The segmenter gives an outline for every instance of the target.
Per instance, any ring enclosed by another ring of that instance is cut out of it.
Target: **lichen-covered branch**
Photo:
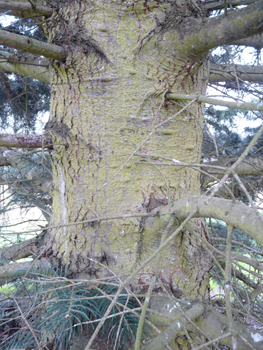
[[[254,4],[250,5],[245,8],[227,12],[227,16],[223,15],[217,18],[213,17],[208,19],[205,24],[198,28],[195,27],[192,31],[188,31],[184,39],[184,43],[180,50],[187,55],[191,55],[198,56],[204,54],[210,50],[210,49],[224,45],[234,44],[238,40],[244,39],[258,34],[263,31],[262,21],[263,15],[263,5],[262,1],[258,1]]]
[[[186,325],[189,321],[194,319],[200,316],[204,311],[204,307],[202,303],[196,303],[188,310],[183,314],[183,313],[178,312],[177,316],[164,331],[157,336],[150,344],[142,348],[142,350],[161,350],[165,348],[166,344],[170,342],[173,338],[175,338],[178,333],[183,330]]]
[[[166,94],[166,98],[172,100],[179,100],[177,99],[186,100],[192,100],[196,99],[197,102],[202,103],[208,103],[208,104],[224,106],[226,107],[239,109],[252,110],[263,111],[263,102],[257,103],[242,102],[244,103],[236,102],[221,100],[204,96],[192,95],[187,95],[171,93],[167,93],[169,94]]]
[[[160,211],[160,215],[169,213],[176,215],[179,219],[183,219],[196,209],[195,217],[213,218],[224,221],[224,222],[237,228],[249,235],[262,245],[263,245],[263,217],[257,210],[239,202],[234,203],[230,200],[212,197],[209,201],[207,196],[199,195],[201,196],[192,196],[178,200],[170,207],[163,207]]]
[[[33,267],[34,271],[41,268],[50,268],[50,264],[47,262],[42,261],[38,261],[36,264],[32,265],[32,262],[23,262],[7,264],[0,266],[0,279],[4,279],[3,280],[7,279],[12,278],[12,279],[17,277],[24,276]],[[5,284],[5,281],[4,283],[0,283],[1,285]]]
[[[0,134],[0,147],[4,147],[23,148],[52,148],[52,142],[50,137],[48,136],[43,137],[42,135],[24,135],[4,134]]]
[[[186,310],[186,305],[184,305],[182,300],[178,301],[178,299],[173,301],[172,298],[155,297],[151,299],[149,313],[150,317],[150,321],[159,327],[168,327],[169,331],[167,341],[170,337],[170,331],[172,335],[173,330],[171,328],[175,327],[174,331],[173,338],[176,334],[177,327],[181,325],[181,321],[185,325],[186,329],[197,335],[200,331],[208,339],[212,340],[220,339],[220,344],[226,345],[232,349],[231,338],[231,333],[228,332],[229,326],[227,317],[216,311],[206,309],[205,312],[201,313],[199,317],[191,322],[184,323],[187,310],[183,315],[183,310]],[[257,350],[261,350],[263,345],[263,334],[254,329],[235,321],[233,324],[234,331],[240,334]],[[247,344],[239,338],[237,339],[238,345],[237,350],[247,350],[248,348]],[[165,338],[166,330],[161,333],[161,339]],[[155,343],[153,342],[145,349],[156,349],[150,346]],[[162,349],[162,342],[157,350]],[[225,338],[221,336],[225,334]],[[203,304],[199,303],[197,305]]]
[[[16,34],[2,30],[0,30],[0,44],[8,47],[13,48],[34,54],[41,55],[49,59],[52,59],[60,61],[65,61],[66,57],[65,50],[61,47],[57,45],[47,43],[36,40],[29,37]]]
[[[5,72],[12,73],[18,73],[26,77],[30,77],[31,78],[36,79],[45,83],[50,83],[49,69],[48,66],[49,65],[48,60],[40,57],[41,56],[36,56],[28,54],[18,57],[18,55],[14,56],[15,55],[4,51],[0,51],[0,70]]]
[[[4,13],[10,15],[12,15],[18,17],[30,17],[38,15],[49,17],[51,16],[54,10],[50,7],[45,6],[36,4],[34,4],[34,7],[30,2],[12,1],[0,1],[0,13]]]
[[[255,83],[259,83],[259,84],[263,83],[263,67],[261,66],[238,65],[232,66],[234,65],[215,64],[211,64],[210,68],[209,83],[228,82],[236,82],[237,77],[239,80],[244,81]],[[262,46],[263,44],[263,38],[262,40]]]

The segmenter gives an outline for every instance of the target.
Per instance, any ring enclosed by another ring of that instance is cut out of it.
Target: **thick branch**
[[[18,263],[6,264],[2,266],[0,266],[0,279],[6,279],[24,276],[28,271],[29,275],[31,270],[33,267],[34,271],[34,272],[42,268],[42,269],[46,268],[46,269],[50,268],[50,264],[46,262],[40,261],[39,260],[36,264],[32,266],[32,263],[28,262],[22,262]]]
[[[161,350],[165,348],[166,344],[170,342],[174,338],[175,338],[178,333],[183,330],[186,325],[189,321],[194,319],[200,316],[204,311],[204,306],[200,303],[196,303],[188,310],[183,314],[178,312],[177,316],[165,330],[161,333],[148,345],[142,348],[142,350]]]
[[[0,13],[4,13],[10,15],[12,15],[18,17],[31,17],[37,15],[41,15],[46,17],[50,17],[53,13],[53,9],[49,7],[36,4],[34,6],[29,2],[4,1],[0,1]]]
[[[263,159],[258,157],[254,158],[255,157],[248,157],[236,167],[235,171],[238,175],[249,176],[262,176],[263,172]],[[235,163],[236,159],[230,158],[224,158],[217,161],[205,164],[206,166],[203,170],[205,170],[207,174],[208,173],[215,176],[219,179],[225,174],[225,169],[224,171],[223,167],[229,167]],[[210,183],[215,181],[214,177],[211,177],[208,176],[204,177],[202,182],[204,188]],[[212,164],[213,168],[207,168],[208,164]],[[219,168],[221,165],[222,169],[220,170]],[[214,167],[218,165],[218,168]]]
[[[52,148],[52,142],[50,137],[48,136],[43,137],[42,135],[22,135],[4,134],[0,134],[0,147],[27,148],[41,148],[43,147],[48,148]]]
[[[256,270],[263,271],[263,264],[258,261],[258,260],[250,258],[244,255],[240,254],[232,254],[231,256],[231,260],[234,264],[234,261],[239,261],[244,263],[248,265],[253,267]],[[221,256],[217,258],[219,261],[224,258],[222,258]]]
[[[164,207],[160,210],[160,214],[167,214],[167,210],[171,214],[175,215],[182,220],[195,210],[197,210],[195,217],[213,218],[224,221],[227,224],[239,229],[249,235],[262,245],[263,245],[263,216],[256,210],[240,202],[233,203],[232,201],[225,199],[212,197],[207,204],[208,197],[200,195],[201,196],[193,196],[176,201],[170,208]]]
[[[210,83],[227,82],[236,82],[237,78],[242,81],[246,81],[254,83],[263,83],[263,67],[261,66],[236,65],[233,68],[233,65],[211,64],[209,80]],[[263,45],[263,39],[262,42]]]
[[[188,30],[181,47],[179,50],[188,55],[198,56],[206,53],[213,48],[224,45],[233,44],[238,40],[257,35],[263,31],[263,25],[261,25],[263,20],[263,3],[262,0],[254,4],[250,5],[243,9],[239,9],[235,11],[228,12],[227,16],[223,15],[218,18],[213,17],[208,19],[206,23],[198,28],[195,27],[190,33]]]
[[[227,317],[215,311],[206,310],[197,320],[186,324],[186,328],[196,334],[200,330],[205,333],[206,337],[209,339],[213,339],[220,340],[220,344],[226,345],[232,349],[232,341],[230,333],[228,332],[229,326]],[[150,320],[159,327],[166,327],[171,328],[170,325],[177,321],[176,327],[180,326],[180,321],[184,322],[186,314],[182,315],[180,320],[178,320],[178,314],[180,315],[185,310],[185,306],[183,305],[183,301],[177,299],[172,302],[171,298],[164,298],[152,297],[150,303],[149,315],[151,315]],[[261,350],[263,346],[263,334],[238,322],[234,322],[234,330],[241,335],[257,350]],[[248,350],[249,348],[247,344],[242,340],[238,338],[237,350]],[[152,349],[150,346],[152,343],[147,348]],[[160,333],[165,335],[165,330],[164,333]]]
[[[242,45],[255,48],[255,49],[259,49],[263,48],[263,36],[261,33],[250,38],[238,39],[233,41],[232,44],[235,45]]]
[[[65,50],[61,47],[57,45],[45,43],[28,37],[19,35],[2,30],[0,30],[0,44],[8,47],[17,49],[34,54],[41,55],[47,58],[62,61],[66,60],[66,55]]]
[[[1,260],[5,259],[7,261],[15,261],[24,258],[28,257],[35,253],[38,248],[40,238],[38,237],[34,237],[34,238],[27,240],[17,244],[14,244],[8,247],[1,248],[0,251],[0,256]]]
[[[233,102],[222,100],[212,98],[204,96],[192,95],[187,95],[171,93],[167,93],[165,97],[168,99],[173,100],[181,99],[182,100],[192,100],[196,99],[197,102],[202,103],[206,103],[214,105],[218,105],[227,107],[232,108],[250,110],[263,111],[263,104],[262,102],[258,103],[254,103],[244,102],[243,103],[237,102]]]
[[[30,54],[20,56],[16,55],[15,56],[7,52],[0,51],[0,70],[5,72],[12,73],[18,73],[26,77],[29,77],[46,83],[50,83],[49,69],[48,68],[49,63],[47,59],[42,58],[39,56],[30,55]]]
[[[243,161],[235,168],[235,172],[240,175],[252,175],[254,176],[263,174],[263,159],[260,157],[248,157]],[[209,164],[214,167],[210,168],[204,167],[206,171],[212,174],[216,174],[221,175],[225,173],[225,172],[222,168],[220,171],[220,167],[229,167],[233,165],[236,161],[236,159],[232,158],[224,158],[217,161],[209,163],[205,163],[205,165],[209,165]]]

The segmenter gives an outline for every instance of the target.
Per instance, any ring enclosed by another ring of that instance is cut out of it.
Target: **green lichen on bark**
[[[107,277],[110,271],[101,267],[102,262],[116,273],[122,275],[128,273],[158,247],[162,227],[161,218],[150,221],[143,221],[139,218],[120,219],[96,224],[96,215],[108,216],[150,212],[154,209],[187,194],[199,194],[199,175],[190,168],[175,169],[171,167],[150,166],[140,160],[144,158],[151,160],[158,155],[190,162],[200,162],[202,132],[201,127],[203,115],[202,106],[194,103],[179,116],[172,118],[182,107],[164,99],[164,92],[171,90],[183,93],[204,94],[206,87],[207,60],[187,59],[176,52],[179,36],[173,25],[172,29],[165,25],[156,26],[156,16],[166,23],[165,12],[162,5],[157,7],[155,3],[149,3],[148,10],[140,0],[132,9],[125,5],[121,7],[112,3],[95,4],[85,7],[75,4],[74,10],[62,9],[59,17],[68,19],[67,25],[70,29],[77,20],[83,36],[92,36],[93,48],[87,55],[81,44],[73,43],[74,51],[69,51],[66,63],[54,64],[51,70],[52,84],[51,125],[64,125],[71,131],[65,136],[51,130],[55,151],[53,158],[54,182],[54,216],[60,224],[94,218],[94,225],[67,227],[54,230],[52,246],[53,254],[74,273],[85,272],[92,276]],[[189,291],[194,290],[195,298],[199,292],[190,285],[189,269],[179,264],[187,265],[187,261],[180,261],[181,248],[175,241],[161,260],[160,277],[171,288]],[[142,272],[142,276],[153,273],[153,265],[149,264]],[[186,272],[181,274],[182,267]]]

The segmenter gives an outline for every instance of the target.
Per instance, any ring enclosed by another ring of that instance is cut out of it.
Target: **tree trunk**
[[[51,240],[49,256],[60,264],[68,266],[69,272],[100,278],[106,278],[113,275],[124,276],[131,272],[156,250],[160,243],[162,231],[166,226],[165,216],[146,218],[136,217],[122,218],[128,214],[150,213],[158,207],[168,205],[179,197],[200,194],[199,173],[190,168],[161,166],[160,162],[168,158],[185,162],[200,162],[202,136],[203,110],[200,104],[193,102],[182,112],[177,113],[186,105],[165,100],[165,92],[205,95],[208,73],[208,62],[206,57],[186,57],[183,53],[183,33],[198,22],[190,13],[184,18],[184,5],[180,6],[164,3],[138,1],[134,4],[97,0],[92,3],[83,2],[63,7],[51,22],[50,34],[51,40],[67,49],[67,61],[63,63],[53,63],[51,70],[51,87],[52,91],[51,118],[47,126],[54,144],[53,161],[54,188],[53,193],[53,224],[65,224],[94,218],[94,223],[62,227],[50,232]],[[184,229],[161,256],[159,279],[174,295],[202,299],[207,297],[208,285],[208,272],[211,267],[211,258],[202,247],[198,237]],[[139,286],[149,282],[150,276],[154,271],[153,260],[141,272],[134,284]],[[206,239],[204,222],[197,220],[193,222],[197,234]],[[98,216],[111,217],[120,215],[119,219],[96,222]]]

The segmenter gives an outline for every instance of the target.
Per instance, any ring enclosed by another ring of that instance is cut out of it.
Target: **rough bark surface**
[[[70,7],[64,6],[53,21],[51,40],[54,44],[61,43],[67,51],[67,61],[63,63],[54,63],[51,68],[52,92],[51,119],[46,129],[52,137],[55,153],[53,160],[54,188],[54,225],[94,218],[94,224],[54,230],[51,234],[53,238],[50,254],[69,267],[69,271],[99,277],[128,274],[158,247],[162,235],[160,230],[168,224],[163,217],[144,220],[136,218],[122,219],[96,224],[96,215],[111,216],[150,212],[158,206],[170,205],[171,201],[192,194],[199,194],[200,183],[198,173],[188,168],[175,169],[147,164],[148,159],[154,162],[158,155],[190,162],[200,162],[203,111],[201,105],[193,102],[184,112],[172,118],[184,105],[165,100],[164,96],[167,91],[200,95],[206,92],[208,62],[205,56],[190,59],[176,51],[177,44],[183,43],[183,34],[177,31],[177,25],[185,20],[185,27],[195,25],[196,17],[184,17],[186,9],[166,3],[162,4],[137,2],[131,6],[125,3],[119,4],[113,2],[97,1],[93,3],[74,4]],[[179,235],[177,239],[161,257],[159,278],[177,297],[183,295],[193,298],[206,296],[211,262],[198,239],[185,231]],[[143,270],[137,282],[143,284],[149,280],[153,270],[153,264]],[[205,238],[205,226],[198,220],[196,228]]]

